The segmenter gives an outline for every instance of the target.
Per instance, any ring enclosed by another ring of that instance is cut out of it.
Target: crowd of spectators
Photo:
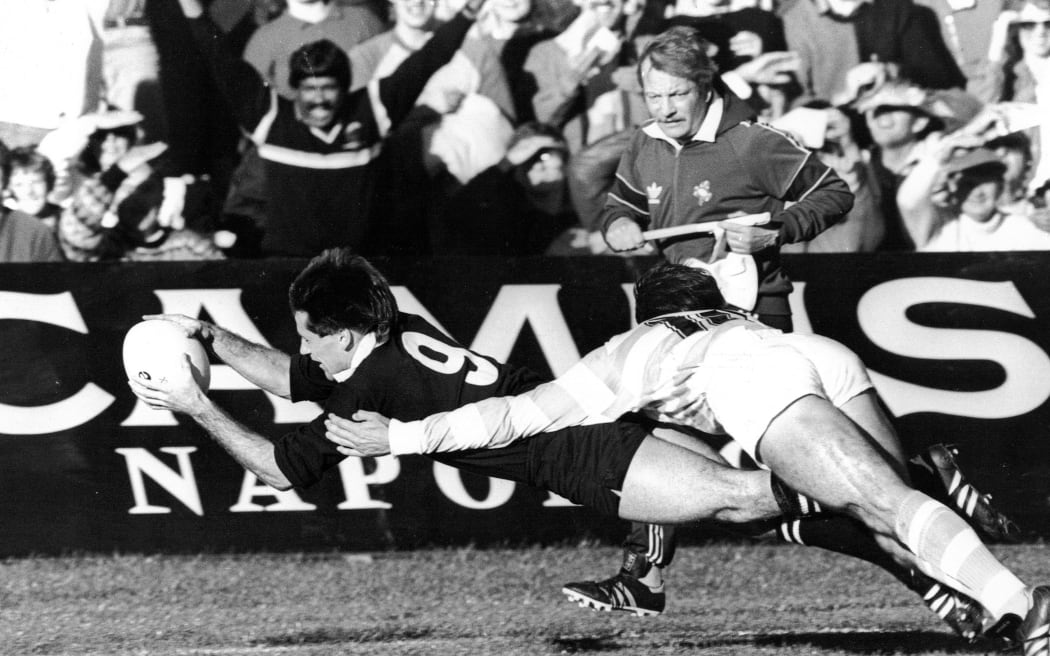
[[[1050,0],[397,0],[29,0],[0,4],[0,83],[8,92],[0,103],[0,261],[79,261],[311,256],[326,247],[349,246],[366,255],[610,255],[599,220],[621,156],[635,130],[648,119],[636,68],[637,55],[651,37],[676,24],[699,30],[727,88],[751,107],[759,119],[792,136],[846,180],[855,197],[850,214],[810,241],[785,246],[783,252],[970,251],[1050,249],[1050,148],[1042,148],[1041,134],[1050,124]]]

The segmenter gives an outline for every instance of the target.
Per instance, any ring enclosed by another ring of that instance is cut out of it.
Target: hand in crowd
[[[997,104],[986,104],[977,115],[956,132],[960,135],[975,137],[985,142],[1007,134],[1011,131],[1008,125],[1007,117]]]
[[[894,64],[879,62],[865,62],[853,67],[847,72],[844,90],[835,98],[830,99],[834,105],[845,105],[852,102],[867,92],[877,89],[887,82],[899,78],[899,68]]]
[[[992,25],[990,35],[987,57],[990,63],[997,63],[1003,61],[1006,55],[1006,48],[1009,38],[1009,34],[1010,26],[1018,20],[1019,16],[1019,11],[1007,9],[1001,12]]]
[[[749,31],[741,31],[732,36],[729,42],[730,49],[735,56],[751,58],[758,57],[763,51],[763,40],[757,33]]]
[[[445,114],[452,114],[458,111],[466,97],[466,93],[462,89],[454,88],[445,88],[442,93],[444,101],[444,106],[440,111]]]
[[[736,68],[734,72],[750,84],[778,85],[790,82],[792,73],[798,71],[800,64],[799,56],[795,52],[787,51],[778,51],[760,54],[750,61]]]
[[[984,145],[987,139],[979,134],[973,134],[960,130],[943,136],[933,135],[929,138],[932,146],[931,153],[938,159],[938,163],[943,166],[949,163],[959,150],[966,150],[980,147]]]
[[[1050,233],[1050,208],[1046,207],[1033,209],[1028,215],[1028,218],[1036,227],[1045,232]]]
[[[577,85],[581,85],[585,83],[598,72],[598,65],[604,53],[601,49],[595,46],[585,50],[574,57],[570,61],[570,78],[575,81]]]
[[[509,148],[505,155],[505,159],[513,166],[518,166],[526,162],[543,149],[554,148],[560,148],[561,146],[557,140],[552,137],[545,135],[532,135],[520,139]]]
[[[485,5],[486,0],[467,0],[462,9],[463,13],[472,19],[477,17]]]
[[[634,250],[640,248],[646,244],[641,227],[634,221],[627,217],[621,217],[614,220],[609,226],[605,234],[606,242],[613,251],[620,252]]]

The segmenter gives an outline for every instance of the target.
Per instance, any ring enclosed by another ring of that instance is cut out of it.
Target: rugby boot
[[[666,600],[663,583],[657,588],[651,588],[639,579],[647,574],[652,565],[643,558],[635,554],[627,554],[624,564],[616,575],[601,581],[588,581],[568,583],[562,589],[568,600],[577,603],[580,607],[603,611],[619,611],[628,612],[638,616],[656,616],[664,611]]]
[[[1050,656],[1050,586],[1038,586],[1032,590],[1032,605],[1023,620],[1014,614],[1007,614],[985,633],[988,639],[998,643],[998,649],[1008,649],[1019,646],[1023,656]]]
[[[954,445],[936,444],[911,460],[912,464],[923,468],[938,478],[943,486],[950,506],[966,519],[985,541],[993,543],[1012,543],[1021,540],[1021,531],[1017,525],[992,505],[992,498],[990,494],[982,494],[970,484],[960,470],[955,458],[958,452]]]
[[[975,642],[982,634],[984,613],[979,604],[969,597],[938,582],[917,570],[912,570],[910,588],[921,595],[924,603],[935,613],[958,635],[969,642]]]

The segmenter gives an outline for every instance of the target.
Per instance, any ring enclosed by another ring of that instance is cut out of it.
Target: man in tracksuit
[[[854,199],[846,183],[814,155],[786,135],[756,121],[754,111],[725,86],[707,52],[707,44],[695,29],[679,25],[654,38],[639,57],[638,74],[651,119],[637,130],[624,153],[602,215],[603,235],[614,251],[630,251],[646,245],[643,230],[715,222],[725,231],[720,238],[712,233],[660,239],[654,244],[669,261],[680,263],[692,260],[707,262],[724,250],[752,256],[758,272],[757,297],[752,311],[762,322],[788,332],[792,327],[788,297],[792,287],[780,264],[779,245],[810,240],[849,212]],[[615,606],[615,589],[626,586],[637,590],[639,580],[662,594],[662,570],[674,556],[673,528],[636,524],[624,545],[624,562],[619,573],[607,581],[569,583],[564,592],[579,602]],[[764,225],[746,225],[723,221],[731,217],[767,213],[771,220]]]

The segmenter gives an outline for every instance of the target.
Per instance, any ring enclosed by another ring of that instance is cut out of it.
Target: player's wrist
[[[404,422],[391,418],[388,427],[388,438],[390,450],[390,454],[394,456],[420,454],[424,452],[422,446],[425,435],[422,421]]]

